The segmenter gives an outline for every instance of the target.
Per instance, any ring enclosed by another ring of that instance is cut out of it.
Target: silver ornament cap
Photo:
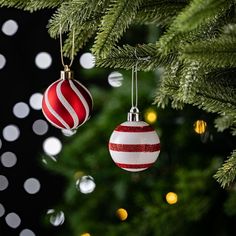
[[[131,121],[129,122],[136,121],[140,121],[140,116],[139,109],[136,107],[132,107],[130,110],[130,112],[128,112],[127,121]]]

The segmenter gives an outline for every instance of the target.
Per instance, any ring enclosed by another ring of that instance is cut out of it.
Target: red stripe
[[[54,125],[55,124],[60,127],[62,128],[66,128],[53,114],[49,111],[46,105],[45,101],[45,97],[43,97],[42,104],[42,110],[44,115],[50,123]]]
[[[76,80],[73,80],[74,84],[83,96],[88,104],[90,112],[92,111],[93,105],[93,100],[92,96],[85,86]]]
[[[65,107],[64,106],[60,101],[58,97],[56,92],[56,88],[57,84],[61,82],[61,79],[58,80],[58,81],[51,85],[48,91],[48,100],[53,110],[67,123],[70,128],[73,128],[74,124],[74,121],[72,117]],[[62,85],[64,83],[63,81]]]
[[[127,126],[119,125],[115,130],[115,131],[122,132],[150,132],[155,130],[150,126],[149,125],[147,126]]]
[[[130,164],[116,163],[116,165],[122,168],[138,169],[141,168],[147,168],[153,165],[154,163],[139,164]]]
[[[124,152],[155,152],[160,150],[160,143],[158,144],[140,144],[136,145],[132,144],[121,144],[109,143],[109,149],[113,151]]]

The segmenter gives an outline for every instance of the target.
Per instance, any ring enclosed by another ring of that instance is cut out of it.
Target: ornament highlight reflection
[[[94,190],[96,186],[96,185],[92,176],[86,175],[88,176],[83,176],[79,179],[76,182],[76,187],[81,193],[85,194],[92,193]]]
[[[63,224],[65,220],[65,216],[63,211],[58,211],[53,209],[49,209],[47,212],[48,218],[49,216],[49,221],[52,225],[57,227],[58,226],[62,225]]]
[[[69,130],[71,129],[62,129],[61,131],[64,136],[70,137],[74,135],[75,133],[76,135],[77,129]]]
[[[117,71],[114,71],[110,73],[108,77],[108,83],[113,87],[118,87],[122,86],[123,80],[123,75]]]

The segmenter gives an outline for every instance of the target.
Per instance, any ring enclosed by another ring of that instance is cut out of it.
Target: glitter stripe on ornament
[[[44,98],[45,103],[46,107],[49,111],[53,116],[50,120],[50,118],[44,111],[44,110],[43,108],[43,112],[45,116],[49,121],[50,122],[55,126],[59,128],[61,128],[61,125],[52,118],[55,117],[64,127],[62,128],[70,129],[70,128],[67,124],[58,113],[54,110],[50,104],[50,103],[48,99],[48,93],[51,88],[52,87],[59,81],[57,81],[55,82],[50,86],[48,88],[45,93]],[[44,106],[42,107],[44,108]]]
[[[78,126],[79,122],[79,120],[77,115],[75,111],[71,105],[69,103],[63,95],[61,89],[62,89],[61,87],[63,82],[66,82],[64,80],[60,81],[57,85],[56,89],[56,93],[58,97],[58,98],[62,104],[68,112],[72,118],[74,122],[74,124],[72,128],[72,129]]]
[[[136,153],[138,152],[125,152],[127,153],[122,152],[118,152],[110,150],[109,150],[111,155],[112,155],[114,162],[122,163],[127,164],[139,164],[148,163],[152,163],[156,161],[158,154],[159,156],[160,151],[154,152]]]
[[[138,172],[148,169],[146,168],[131,168],[133,169],[129,168],[121,168],[124,170],[131,172]]]
[[[144,169],[148,168],[154,164],[154,163],[137,164],[131,164],[117,163],[116,161],[116,165],[122,168],[137,169],[142,168],[146,168]]]
[[[109,149],[114,151],[123,152],[155,152],[160,150],[160,144],[135,144],[137,145],[131,144],[121,144],[109,143]]]
[[[115,130],[115,131],[122,132],[153,132],[153,128],[150,126],[125,126],[122,125],[118,126]]]

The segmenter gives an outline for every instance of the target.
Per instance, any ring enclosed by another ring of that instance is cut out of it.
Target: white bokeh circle
[[[12,212],[8,214],[7,215],[5,218],[5,220],[8,226],[12,228],[16,228],[19,227],[20,223],[21,225],[21,220],[20,218],[16,213]]]
[[[40,119],[35,121],[34,122],[32,126],[33,132],[38,135],[43,135],[47,133],[49,127],[47,122],[44,120]]]
[[[20,236],[35,236],[35,234],[32,230],[28,229],[25,229],[21,231],[19,235]]]
[[[47,52],[41,52],[37,54],[35,58],[35,62],[36,66],[40,69],[46,69],[50,67],[52,63],[52,59],[51,55]]]
[[[92,53],[87,52],[87,53],[82,54],[80,58],[80,64],[83,68],[88,69],[92,69],[95,65],[95,58]]]
[[[16,21],[11,19],[10,19],[5,22],[4,23],[2,26],[2,31],[5,35],[9,36],[13,36],[17,31],[18,29],[18,25]]]
[[[4,126],[3,132],[3,136],[5,140],[10,142],[14,141],[18,139],[20,135],[20,131],[18,127],[15,125],[11,124],[9,125],[5,127]]]
[[[30,110],[29,106],[25,103],[23,102],[19,102],[15,104],[13,108],[13,114],[18,118],[24,118],[28,116],[30,111]]]
[[[55,155],[59,154],[62,148],[62,144],[60,140],[58,138],[54,137],[48,137],[48,138],[44,140],[43,145],[43,149],[46,154],[49,155],[55,156]]]
[[[5,210],[4,206],[0,203],[0,217],[1,217],[5,214]]]
[[[32,194],[37,194],[35,193],[39,192],[41,185],[38,179],[34,178],[28,178],[24,183],[24,188],[27,193]]]
[[[39,93],[35,93],[33,94],[32,94],[29,100],[29,103],[32,108],[36,110],[41,110],[42,106],[42,104],[43,94]]]
[[[4,68],[4,67],[6,63],[6,59],[4,55],[0,54],[0,69]]]
[[[8,168],[12,167],[16,164],[17,160],[17,159],[16,155],[12,152],[6,151],[8,152],[4,152],[1,156],[1,162],[4,167],[8,167]]]

